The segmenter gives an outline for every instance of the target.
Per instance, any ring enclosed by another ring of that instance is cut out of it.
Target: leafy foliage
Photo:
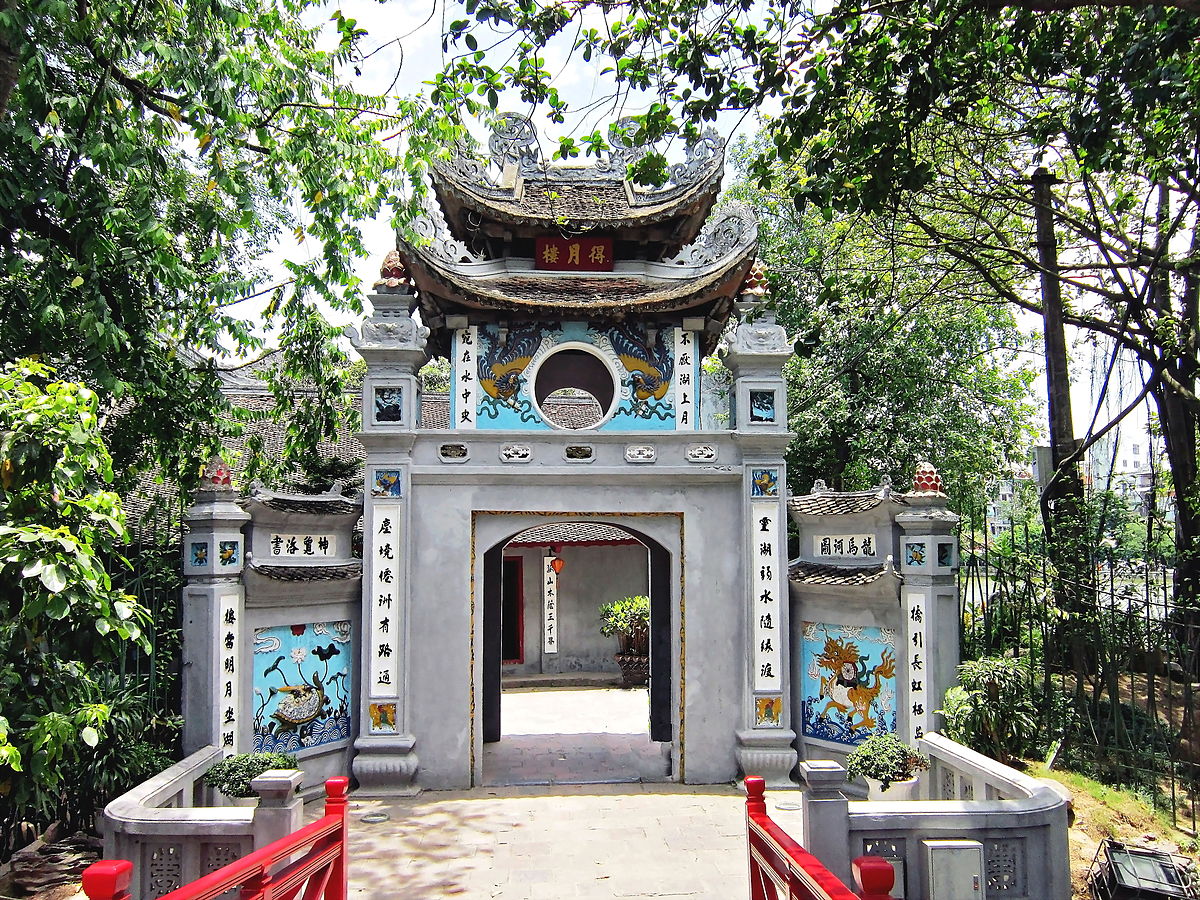
[[[1028,660],[1024,657],[992,656],[964,662],[958,669],[960,685],[947,689],[940,714],[945,716],[945,734],[951,738],[1008,764],[1029,747],[1038,734],[1038,715],[1031,696],[1031,677]]]
[[[253,797],[254,793],[250,786],[252,780],[268,770],[277,769],[294,769],[298,763],[295,756],[282,753],[243,753],[229,756],[213,765],[204,775],[205,782],[226,796],[235,798]]]
[[[904,781],[914,777],[918,772],[930,769],[928,758],[901,740],[893,733],[871,735],[847,754],[846,762],[847,776],[851,780],[861,777],[870,778],[880,782],[881,789],[887,790],[893,782]]]
[[[119,472],[127,475],[154,465],[190,484],[233,414],[220,392],[213,359],[261,346],[262,336],[244,319],[247,300],[266,297],[258,328],[276,331],[285,354],[275,385],[281,407],[294,413],[287,456],[332,433],[342,392],[339,374],[344,360],[321,309],[359,309],[353,261],[366,253],[360,223],[406,203],[400,192],[441,141],[430,136],[441,127],[418,103],[360,93],[349,86],[344,73],[361,62],[362,28],[335,12],[333,48],[323,48],[317,0],[183,0],[179,3],[69,2],[62,0],[0,0],[0,284],[0,359],[38,353],[67,377],[87,384],[113,412],[107,431]],[[282,284],[271,284],[256,261],[271,242],[289,232],[301,247]]]
[[[787,195],[757,187],[743,176],[731,193],[754,208],[760,220],[760,255],[771,274],[771,301],[780,322],[797,336],[795,355],[785,371],[789,384],[789,426],[798,436],[789,451],[789,476],[793,491],[804,493],[817,477],[840,489],[864,489],[877,484],[881,473],[902,485],[922,459],[934,460],[957,500],[967,506],[986,478],[1007,472],[1028,448],[1035,410],[1029,398],[1033,372],[1021,360],[1026,344],[1011,311],[975,273],[955,258],[920,247],[912,225],[897,215],[838,215],[827,221],[814,212],[799,213]],[[752,157],[754,144],[743,144],[736,155],[743,165]],[[1011,270],[994,272],[994,277],[1016,278]]]
[[[615,635],[625,635],[630,636],[643,635],[648,631],[650,620],[650,601],[648,596],[638,595],[627,597],[604,604],[600,607],[601,633],[608,636]]]
[[[73,788],[68,773],[79,770],[103,738],[112,714],[110,682],[102,681],[102,668],[118,659],[126,642],[145,644],[146,615],[133,596],[115,588],[102,560],[117,559],[116,546],[127,537],[118,496],[107,488],[112,479],[112,461],[100,437],[97,393],[77,383],[54,381],[51,369],[26,359],[0,369],[0,597],[4,607],[0,622],[0,768],[6,769],[2,805],[27,817],[54,815]]]

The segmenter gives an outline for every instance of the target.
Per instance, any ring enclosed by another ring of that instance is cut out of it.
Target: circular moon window
[[[614,372],[596,353],[580,346],[560,349],[547,356],[538,367],[533,382],[535,404],[543,419],[554,427],[573,430],[595,428],[612,416],[618,396],[618,381]]]

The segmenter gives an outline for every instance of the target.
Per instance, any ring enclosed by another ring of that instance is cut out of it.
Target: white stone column
[[[358,330],[347,328],[348,336],[368,365],[363,387],[363,442],[366,448],[363,548],[362,683],[360,694],[360,730],[353,767],[361,795],[415,793],[414,779],[419,765],[408,717],[410,578],[410,454],[420,416],[418,369],[427,359],[425,345],[429,331],[411,316],[416,301],[401,260],[393,251],[384,262],[383,278],[370,298],[374,311]]]
[[[749,322],[765,290],[765,278],[758,268],[747,280],[748,287],[739,306],[743,320],[723,349],[733,377],[733,409],[734,437],[742,447],[743,477],[746,667],[742,724],[737,733],[737,758],[744,774],[762,776],[769,787],[790,787],[797,754],[792,745],[796,736],[791,726],[790,644],[788,620],[786,479],[784,452],[793,435],[787,431],[786,389],[781,370],[792,353],[785,333],[768,310]]]
[[[230,754],[247,749],[251,719],[241,704],[251,677],[248,654],[243,653],[241,628],[244,611],[243,569],[245,562],[245,543],[241,528],[251,517],[235,503],[230,467],[217,456],[207,465],[196,500],[184,516],[183,565],[186,580],[182,602],[183,668],[182,702],[184,751],[186,755],[211,744]]]
[[[945,690],[956,683],[959,658],[959,612],[955,574],[958,563],[958,551],[954,528],[960,517],[949,511],[940,476],[932,466],[925,462],[917,469],[913,491],[904,496],[910,510],[895,516],[900,529],[899,566],[903,579],[901,594],[904,627],[902,631],[905,653],[898,658],[897,691],[900,702],[897,727],[901,738],[912,743],[941,725],[934,711],[942,707]]]

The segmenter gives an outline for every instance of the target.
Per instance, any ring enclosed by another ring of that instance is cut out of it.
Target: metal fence
[[[1090,550],[1084,577],[1068,586],[1085,601],[1072,613],[1055,601],[1063,584],[1044,550],[1041,535],[1026,525],[990,522],[967,515],[962,520],[976,525],[960,534],[961,562],[959,573],[963,660],[1000,655],[1021,656],[1029,661],[1029,694],[1037,711],[1038,734],[1027,750],[1054,758],[1056,764],[1143,794],[1170,811],[1177,826],[1195,832],[1200,781],[1200,733],[1196,719],[1196,685],[1200,659],[1200,613],[1176,608],[1172,598],[1172,570],[1166,561],[1145,558],[1127,559],[1100,540]]]

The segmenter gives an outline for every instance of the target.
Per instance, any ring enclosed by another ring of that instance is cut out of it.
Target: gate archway
[[[683,574],[681,567],[681,517],[672,513],[614,513],[574,514],[489,512],[476,514],[476,546],[485,545],[480,568],[480,589],[473,594],[480,601],[472,637],[480,659],[479,672],[473,680],[479,691],[479,703],[473,704],[479,723],[473,723],[472,734],[485,744],[500,741],[502,731],[502,688],[504,581],[505,549],[533,527],[578,523],[599,524],[616,529],[645,548],[647,555],[647,591],[651,606],[649,704],[648,732],[650,740],[671,745],[672,777],[680,777],[682,764],[683,700],[682,665],[684,646]],[[473,753],[476,784],[481,780],[480,754]]]

